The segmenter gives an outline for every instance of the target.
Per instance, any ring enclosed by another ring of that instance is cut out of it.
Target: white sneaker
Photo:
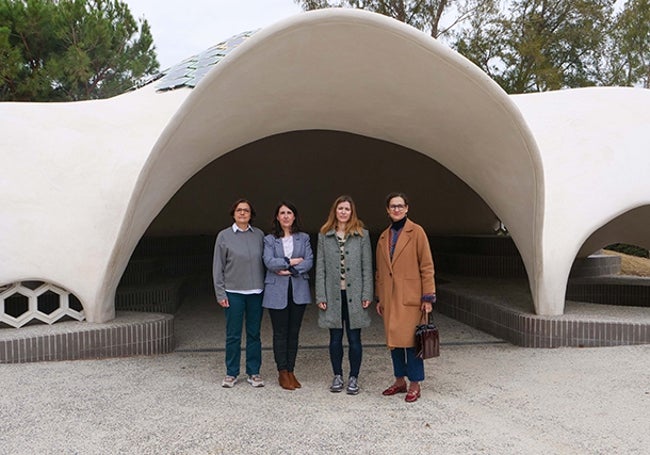
[[[234,387],[237,382],[237,377],[226,375],[222,382],[222,387],[226,388],[230,388]]]
[[[262,387],[264,386],[264,382],[262,378],[259,374],[255,375],[250,375],[246,381],[254,387]]]

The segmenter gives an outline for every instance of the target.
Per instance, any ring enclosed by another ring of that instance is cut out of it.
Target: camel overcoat
[[[388,348],[403,348],[415,346],[415,330],[421,319],[422,296],[435,293],[434,270],[433,260],[427,236],[422,227],[407,219],[396,243],[392,261],[389,254],[390,227],[381,234],[378,240],[376,252],[376,295],[379,299],[378,304],[382,307],[386,341]]]
[[[350,329],[367,328],[371,324],[370,307],[363,309],[362,304],[363,300],[373,301],[373,293],[372,250],[368,231],[364,229],[362,235],[354,234],[347,237],[345,243],[345,257],[348,310]],[[330,230],[326,234],[319,233],[316,263],[316,273],[315,286],[316,302],[326,302],[328,308],[324,311],[319,311],[319,326],[323,328],[342,328],[342,311],[340,281],[341,254],[334,230]]]

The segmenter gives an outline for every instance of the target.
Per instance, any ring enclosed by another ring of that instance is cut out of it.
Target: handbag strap
[[[421,311],[421,318],[420,320],[421,324],[431,324],[432,322],[432,316],[430,311],[430,313],[426,313],[426,311],[422,310]]]

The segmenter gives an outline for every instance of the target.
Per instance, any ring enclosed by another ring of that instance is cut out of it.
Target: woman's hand
[[[276,274],[280,276],[287,276],[291,275],[291,272],[288,270],[281,270],[276,272]]]
[[[295,266],[301,263],[304,259],[300,257],[301,258],[291,258],[289,262],[290,267],[291,266]]]
[[[383,317],[383,309],[382,305],[378,302],[376,306],[376,310],[379,316]]]
[[[220,301],[218,301],[218,303],[219,305],[224,308],[228,308],[229,306],[229,304],[228,299],[224,299]]]
[[[371,303],[371,301],[367,300],[362,300],[362,307],[365,309],[369,307]]]
[[[325,302],[319,302],[318,305],[319,309],[323,310],[324,312],[327,308],[327,303]]]
[[[433,307],[432,303],[428,302],[422,302],[421,309],[421,311],[423,311],[427,313],[427,314],[431,312],[433,308]]]

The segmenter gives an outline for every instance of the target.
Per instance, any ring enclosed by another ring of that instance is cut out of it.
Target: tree
[[[159,67],[149,26],[146,20],[135,21],[124,1],[116,0],[0,0],[0,57],[4,63],[0,68],[0,101],[69,101],[112,97],[124,92],[134,86],[140,79],[156,72]]]
[[[313,0],[294,0],[306,10],[311,10],[334,7],[346,7],[360,9],[364,9],[388,16],[401,21],[430,34],[434,38],[438,38],[447,34],[457,26],[481,11],[489,10],[495,6],[495,0],[345,0],[341,1]]]
[[[650,89],[650,0],[630,0],[625,2],[622,9],[616,17],[613,33],[609,36],[607,49],[602,60],[602,83],[609,85],[623,85],[630,86],[637,85]]]
[[[485,71],[509,93],[519,93],[554,90],[562,88],[592,85],[598,82],[597,72],[608,34],[612,31],[613,0],[515,0],[510,3],[509,11],[475,19],[473,26],[458,34],[454,46],[462,53]]]

